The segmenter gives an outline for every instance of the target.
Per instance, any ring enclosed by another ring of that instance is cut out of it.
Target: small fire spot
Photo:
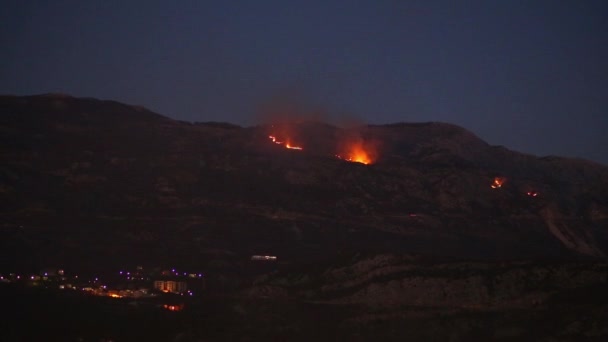
[[[491,185],[491,188],[496,189],[501,188],[506,181],[506,178],[502,177],[496,177]]]

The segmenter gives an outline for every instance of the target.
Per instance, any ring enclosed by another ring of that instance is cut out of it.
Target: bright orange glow
[[[351,145],[347,154],[343,155],[336,155],[337,158],[342,159],[347,161],[361,163],[367,165],[371,164],[373,161],[368,151],[366,151],[362,143],[359,142]]]
[[[287,143],[285,146],[287,147],[285,148],[297,150],[302,150],[302,147],[296,146],[290,145],[292,144]]]
[[[302,150],[304,149],[300,146],[297,146],[293,145],[290,143],[289,142],[285,143],[283,141],[279,141],[274,135],[269,135],[269,139],[274,143],[280,145],[284,144],[287,150],[288,149],[297,150]]]
[[[117,294],[113,293],[109,294],[110,297],[115,298],[121,298],[121,296]]]
[[[500,188],[501,188],[504,183],[506,182],[506,178],[500,177],[496,177],[493,182],[491,186],[491,188],[495,189]]]

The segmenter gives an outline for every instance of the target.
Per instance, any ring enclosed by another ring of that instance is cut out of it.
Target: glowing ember
[[[271,136],[273,135],[269,136],[269,137],[271,140],[271,141],[277,144],[283,144],[283,142],[282,141],[278,141],[275,136]]]
[[[495,189],[500,188],[501,188],[504,183],[505,183],[506,179],[507,178],[500,177],[496,177],[493,182],[491,186],[491,188]]]
[[[288,149],[297,150],[303,150],[303,148],[299,146],[295,146],[289,143],[290,142],[283,144],[285,143],[283,141],[279,141],[276,137],[277,136],[269,135],[269,139],[274,143],[280,145],[284,144],[286,148]]]

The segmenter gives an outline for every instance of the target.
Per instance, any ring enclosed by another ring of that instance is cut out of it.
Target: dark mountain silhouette
[[[33,266],[50,262],[66,264],[91,262],[109,266],[124,260],[143,263],[183,261],[195,263],[227,256],[239,258],[258,253],[277,254],[284,260],[320,259],[351,252],[412,253],[437,257],[488,259],[551,258],[604,258],[608,252],[608,167],[587,161],[555,157],[540,158],[489,145],[463,128],[445,123],[403,123],[342,129],[318,122],[293,122],[244,128],[226,123],[191,123],[172,120],[140,107],[115,102],[52,94],[26,97],[0,96],[0,131],[2,162],[0,169],[0,194],[4,264],[9,265],[26,261]],[[366,146],[375,161],[369,165],[349,162],[335,157],[355,142]],[[304,150],[290,150],[269,140],[270,134],[302,146]],[[506,177],[506,183],[496,190],[491,187],[495,177]]]
[[[68,341],[85,332],[97,341],[113,335],[124,339],[181,340],[353,340],[487,340],[605,340],[608,335],[608,298],[605,290],[608,279],[608,167],[587,161],[555,157],[538,157],[491,146],[463,128],[443,123],[409,123],[341,128],[323,123],[289,120],[245,128],[226,123],[189,123],[169,119],[146,109],[114,102],[52,94],[26,97],[0,96],[0,269],[4,272],[54,266],[95,273],[135,265],[204,269],[207,291],[188,306],[181,316],[164,315],[114,304],[17,288],[0,291],[8,299],[18,299],[24,315],[12,315],[7,327],[34,326],[42,328],[2,330],[6,340],[43,339],[62,333]],[[252,254],[276,255],[277,262],[249,261]]]

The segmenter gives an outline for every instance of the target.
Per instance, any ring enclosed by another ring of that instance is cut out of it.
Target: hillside
[[[273,254],[288,263],[331,258],[354,253],[406,253],[438,258],[490,260],[521,259],[604,259],[608,253],[608,167],[587,161],[553,157],[535,157],[488,144],[463,128],[443,123],[401,123],[388,125],[341,128],[317,122],[282,122],[245,128],[223,123],[189,123],[169,119],[140,107],[113,102],[56,95],[20,97],[0,96],[0,200],[2,267],[36,268],[51,264],[81,267],[92,263],[109,268],[124,264],[170,264],[176,262],[204,267],[246,260],[252,254]],[[359,158],[363,152],[366,164],[346,160]],[[288,149],[287,143],[303,149]]]

